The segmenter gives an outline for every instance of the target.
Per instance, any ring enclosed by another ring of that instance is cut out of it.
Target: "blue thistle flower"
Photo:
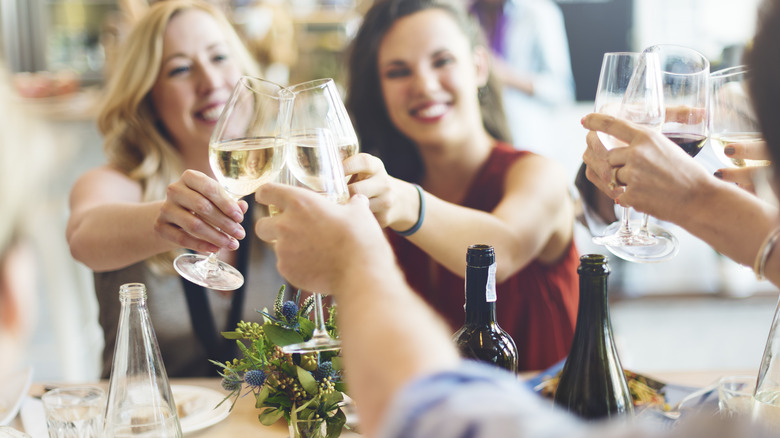
[[[244,379],[247,384],[254,387],[261,387],[264,383],[266,379],[266,374],[261,370],[252,369],[246,372],[244,376]]]
[[[222,382],[221,380],[221,385],[224,390],[232,392],[240,389],[241,385],[241,381],[238,377],[234,375],[223,377]]]
[[[334,371],[331,361],[326,361],[319,364],[317,368],[313,374],[317,381],[321,381],[329,377],[333,377]]]
[[[297,323],[298,313],[298,307],[296,303],[292,301],[285,301],[282,307],[282,314],[289,324]]]

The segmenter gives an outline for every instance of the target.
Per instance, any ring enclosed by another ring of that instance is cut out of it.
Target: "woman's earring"
[[[486,85],[484,86],[478,87],[478,98],[481,102],[484,99],[488,92],[487,86]]]

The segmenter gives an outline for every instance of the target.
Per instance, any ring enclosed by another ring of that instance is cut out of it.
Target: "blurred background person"
[[[530,150],[543,155],[551,156],[551,139],[556,131],[554,109],[574,102],[575,85],[571,67],[569,47],[562,13],[558,5],[549,0],[471,0],[470,11],[479,21],[488,40],[492,55],[492,70],[502,85],[502,97],[514,144],[517,148]]]
[[[480,28],[458,1],[436,0],[378,0],[367,13],[350,50],[347,105],[365,153],[348,158],[344,163],[346,174],[354,174],[349,192],[366,195],[381,226],[391,229],[387,233],[409,284],[444,317],[453,332],[464,323],[464,256],[469,245],[476,242],[494,245],[497,263],[498,323],[513,337],[519,351],[519,370],[544,369],[565,357],[572,341],[578,298],[576,268],[579,256],[573,241],[574,212],[565,174],[558,164],[542,156],[513,148],[508,142],[498,94],[489,69],[489,52],[481,38]]]
[[[232,329],[239,320],[256,318],[256,309],[271,308],[278,289],[284,282],[274,268],[275,258],[271,247],[253,238],[242,240],[246,234],[242,221],[251,221],[252,211],[246,201],[233,201],[213,178],[208,158],[208,145],[211,133],[235,83],[242,74],[258,74],[258,68],[223,14],[209,4],[195,0],[168,0],[155,3],[135,26],[118,53],[116,69],[108,81],[105,99],[97,121],[104,138],[108,164],[86,171],[73,186],[70,199],[71,212],[66,233],[72,256],[93,270],[105,343],[103,355],[103,376],[108,376],[113,354],[119,308],[118,291],[123,283],[140,282],[147,285],[150,312],[169,376],[204,376],[216,372],[208,360],[227,360],[235,356],[235,342],[225,340],[219,332]],[[237,291],[214,293],[183,279],[173,270],[172,259],[184,249],[203,252],[219,252],[219,257],[241,270],[247,282]]]
[[[34,230],[29,228],[30,222],[28,215],[35,212],[34,204],[39,201],[47,182],[46,176],[54,163],[50,151],[54,140],[49,131],[33,116],[18,104],[18,97],[11,87],[11,81],[4,64],[0,61],[0,118],[3,122],[3,128],[0,132],[0,205],[2,209],[0,216],[0,379],[7,377],[26,363],[29,346],[38,317],[37,253],[31,238]]]

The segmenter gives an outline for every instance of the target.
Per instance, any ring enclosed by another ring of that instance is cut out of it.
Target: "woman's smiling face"
[[[383,97],[390,119],[399,130],[418,144],[438,144],[450,140],[457,141],[473,129],[483,129],[477,90],[487,81],[487,54],[480,48],[473,50],[468,38],[448,12],[434,8],[411,14],[396,21],[383,38],[378,53],[378,69]]]
[[[191,148],[205,154],[209,139],[220,114],[235,84],[241,75],[241,71],[217,22],[206,12],[193,9],[184,11],[172,17],[165,31],[161,68],[151,92],[152,101],[157,115],[165,126],[171,140],[182,153]]]

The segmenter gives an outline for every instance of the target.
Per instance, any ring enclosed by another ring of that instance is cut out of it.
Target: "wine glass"
[[[657,57],[652,53],[613,52],[604,54],[595,103],[595,111],[626,119],[636,123],[651,126],[660,126],[664,117],[660,84],[660,74]],[[655,237],[635,233],[630,222],[630,209],[623,206],[621,219],[607,227],[602,236],[593,237],[594,243],[607,246],[610,251],[624,246],[639,247],[649,247],[659,244]],[[625,147],[626,144],[603,132],[598,132],[598,136],[606,148]]]
[[[318,128],[325,128],[330,131],[340,155],[341,161],[359,152],[359,145],[357,136],[337,87],[333,79],[329,78],[311,80],[287,88],[294,96],[293,111],[296,115],[290,122],[290,131],[297,131]]]
[[[290,174],[290,183],[294,185],[307,188],[316,192],[337,203],[346,203],[349,197],[346,181],[338,149],[332,132],[328,128],[316,127],[291,131],[288,140],[286,158],[286,164]],[[314,299],[314,331],[310,340],[301,343],[288,345],[282,348],[285,353],[304,353],[336,350],[340,348],[340,341],[329,336],[325,326],[321,294],[317,292],[312,292]],[[305,113],[299,117],[307,118]],[[297,116],[293,113],[293,120]],[[302,123],[299,127],[306,124]]]
[[[649,47],[642,53],[654,53],[658,58],[665,116],[660,129],[665,136],[679,146],[690,156],[696,156],[708,139],[709,62],[701,53],[683,46],[663,44]],[[676,256],[679,250],[679,242],[672,232],[657,224],[649,224],[649,215],[645,213],[642,217],[642,223],[636,235],[651,236],[657,243],[646,247],[636,247],[628,246],[608,248],[614,254],[626,260],[645,263],[666,261]]]
[[[710,144],[716,156],[727,166],[745,167],[768,166],[770,161],[762,160],[748,160],[731,158],[725,155],[724,149],[735,143],[747,143],[764,141],[748,90],[748,84],[750,77],[750,72],[744,64],[714,72],[710,76],[711,87],[710,112]]]
[[[280,106],[292,97],[282,92],[283,87],[269,81],[243,75],[235,86],[222,112],[210,139],[209,148],[209,161],[215,177],[229,195],[236,200],[252,193],[261,185],[276,178],[282,166],[284,151],[280,136]],[[208,255],[185,253],[174,259],[174,266],[178,273],[191,282],[215,290],[235,290],[244,283],[243,275],[234,267],[217,259],[216,252]]]

